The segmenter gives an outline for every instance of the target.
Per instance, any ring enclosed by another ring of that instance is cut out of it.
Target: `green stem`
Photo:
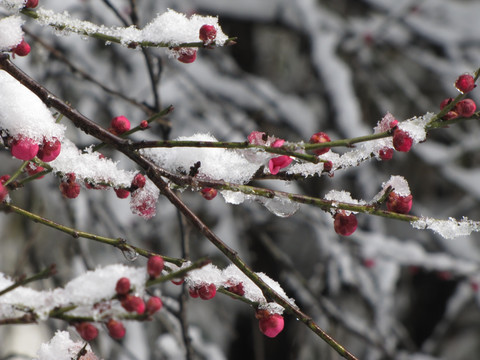
[[[55,222],[8,203],[3,202],[2,206],[5,210],[13,212],[28,218],[33,221],[50,227],[70,235],[75,238],[84,238],[98,242],[110,245],[124,252],[128,252],[132,251],[142,256],[147,257],[154,255],[160,256],[167,262],[180,266],[185,262],[183,259],[179,259],[156,254],[144,249],[128,244],[126,240],[121,238],[111,238],[97,235],[82,231],[77,230]]]

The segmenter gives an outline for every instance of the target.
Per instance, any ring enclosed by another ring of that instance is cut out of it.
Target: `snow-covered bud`
[[[337,234],[345,236],[348,236],[354,233],[357,228],[358,222],[355,214],[351,213],[348,216],[344,210],[339,210],[334,216],[334,229]]]
[[[64,197],[71,199],[78,197],[78,196],[80,192],[80,185],[75,181],[76,177],[74,173],[70,173],[68,174],[67,175],[67,180],[61,182],[59,187],[61,192]]]
[[[126,332],[126,331],[122,323],[113,319],[110,319],[107,323],[106,325],[110,336],[115,339],[120,339],[124,337]]]
[[[383,161],[387,161],[392,159],[393,155],[394,152],[392,148],[391,148],[386,147],[379,150],[379,156]]]
[[[413,139],[410,137],[408,133],[402,130],[397,128],[394,132],[393,139],[393,145],[396,150],[402,152],[407,152],[410,150],[413,143]]]
[[[412,205],[412,195],[402,196],[399,195],[393,191],[389,193],[387,201],[387,209],[390,211],[402,214],[408,214],[411,209]]]
[[[217,190],[216,189],[207,187],[208,188],[204,188],[200,191],[203,197],[207,200],[211,200],[215,198],[217,194]]]
[[[126,117],[122,115],[123,116],[118,116],[113,118],[111,121],[110,127],[109,131],[114,134],[116,135],[120,135],[130,130],[130,121]]]
[[[150,315],[151,315],[155,313],[161,309],[163,305],[161,299],[158,297],[152,296],[154,297],[150,297],[146,304],[146,312]]]
[[[473,116],[476,110],[476,106],[475,102],[471,99],[465,99],[460,101],[456,104],[454,109],[456,113],[458,113],[459,116],[467,118]]]
[[[23,39],[22,40],[22,41],[11,50],[13,54],[20,56],[26,56],[30,53],[31,49],[30,45]]]
[[[21,136],[12,140],[10,147],[11,153],[15,158],[26,161],[34,158],[37,154],[39,149],[39,145],[32,138]]]
[[[144,187],[146,183],[146,179],[145,176],[139,173],[138,174],[137,173],[132,181],[132,187],[136,188],[135,189]]]
[[[198,288],[198,293],[201,299],[206,300],[212,299],[216,294],[216,286],[213,284],[208,284],[203,285]]]
[[[95,339],[98,335],[98,329],[92,324],[88,322],[82,322],[77,324],[76,323],[75,327],[80,336],[86,341],[91,341]]]
[[[239,283],[235,285],[229,286],[226,289],[231,292],[240,296],[243,296],[245,293],[244,287],[242,282]]]
[[[119,279],[116,284],[115,290],[118,295],[124,295],[128,294],[130,290],[131,284],[129,279],[125,277],[123,277]]]
[[[330,142],[331,140],[327,134],[323,132],[319,132],[314,134],[313,134],[310,139],[310,143],[321,143]],[[322,148],[313,150],[313,152],[317,155],[322,155],[328,152],[331,149],[328,147],[324,148]]]
[[[212,43],[216,37],[217,33],[217,31],[213,25],[204,24],[200,29],[199,32],[199,39],[203,41],[204,45],[208,45]]]
[[[284,319],[282,315],[278,314],[272,314],[265,310],[257,310],[256,317],[259,321],[259,328],[262,333],[268,337],[273,338],[277,336],[284,328]]]
[[[455,82],[455,86],[459,91],[463,93],[467,93],[474,89],[476,85],[475,84],[475,80],[473,76],[469,74],[464,74],[459,76]]]
[[[183,63],[193,63],[196,59],[197,54],[197,50],[194,48],[175,48],[176,52],[177,50],[178,56],[177,60]]]
[[[159,276],[163,270],[164,268],[164,262],[163,258],[157,255],[156,255],[149,257],[149,258],[147,262],[147,272],[151,278],[155,278]]]
[[[42,144],[40,145],[39,150],[37,156],[39,159],[45,162],[49,162],[54,160],[57,158],[61,151],[61,142],[56,138],[51,139],[53,140],[44,140]]]

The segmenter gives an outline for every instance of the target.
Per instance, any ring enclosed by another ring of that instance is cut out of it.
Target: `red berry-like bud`
[[[27,0],[26,5],[25,3],[25,8],[34,8],[38,6],[39,0]]]
[[[376,264],[374,259],[368,258],[366,259],[364,259],[363,262],[364,266],[368,268],[373,268],[375,265]]]
[[[243,283],[241,283],[241,282],[237,284],[232,286],[227,287],[227,290],[231,292],[240,296],[242,296],[246,293],[245,292],[244,288]]]
[[[164,268],[164,262],[163,258],[157,255],[156,255],[149,257],[149,258],[147,262],[147,272],[151,278],[155,278],[159,276]]]
[[[262,333],[268,337],[273,338],[277,336],[284,328],[284,319],[282,315],[278,314],[271,314],[264,310],[259,312],[264,312],[259,315],[258,311],[256,317],[259,318],[259,328]]]
[[[139,173],[137,174],[136,174],[132,182],[132,186],[136,188],[142,188],[144,187],[146,183],[146,179],[145,176]]]
[[[467,118],[473,116],[476,110],[476,106],[475,102],[471,99],[465,99],[460,101],[455,105],[454,111],[459,114],[459,116]]]
[[[203,285],[198,288],[198,293],[201,299],[206,300],[212,299],[216,294],[216,286],[213,284],[209,284],[207,285]]]
[[[23,39],[22,40],[22,41],[11,50],[13,54],[20,56],[25,56],[29,54],[31,50],[31,48],[29,44]]]
[[[357,228],[358,222],[355,215],[351,212],[348,216],[345,211],[339,210],[334,216],[334,229],[337,234],[345,236],[348,236],[355,232],[356,228]]]
[[[213,41],[216,37],[217,33],[217,31],[213,25],[204,24],[200,29],[199,32],[199,39],[203,41],[205,45],[207,45],[213,42]]]
[[[120,135],[130,130],[130,121],[124,116],[116,116],[118,117],[114,117],[111,121],[110,133],[111,132],[116,135]]]
[[[8,191],[7,187],[4,186],[3,183],[0,182],[0,203],[4,201],[8,194]]]
[[[472,75],[466,74],[464,74],[459,76],[455,82],[455,86],[460,92],[465,93],[469,92],[475,88],[475,80]]]
[[[39,159],[45,162],[49,162],[52,161],[57,158],[61,151],[61,142],[56,138],[51,139],[53,140],[44,140],[43,144],[39,147],[39,150],[37,156]]]
[[[413,143],[413,139],[408,135],[408,133],[402,130],[397,128],[394,132],[393,139],[393,145],[396,150],[402,152],[407,152],[410,150]]]
[[[323,171],[328,172],[330,172],[332,170],[333,164],[331,161],[327,161],[323,163]]]
[[[78,197],[78,196],[80,192],[80,186],[79,184],[75,182],[76,177],[74,173],[71,173],[67,174],[67,180],[61,182],[59,187],[61,192],[64,197],[72,199]]]
[[[217,190],[213,188],[203,188],[201,191],[202,196],[207,200],[211,200],[215,198],[217,194]]]
[[[193,48],[178,48],[177,51],[179,55],[177,59],[179,61],[183,63],[192,63],[196,60],[197,50]]]
[[[141,124],[139,125],[141,129],[147,129],[149,126],[149,124],[147,120],[143,120],[139,123]]]
[[[155,313],[161,309],[163,305],[161,299],[157,297],[153,296],[147,301],[146,308],[146,312],[151,315]]]
[[[319,132],[314,134],[313,134],[310,139],[310,143],[321,143],[330,142],[331,140],[327,134],[323,132]],[[326,148],[316,149],[312,151],[317,155],[321,155],[324,154],[330,150],[329,146]]]
[[[107,323],[106,325],[110,336],[115,339],[120,339],[124,337],[126,332],[126,331],[122,323],[113,319],[110,319]]]
[[[392,148],[391,148],[386,147],[380,150],[379,149],[379,154],[380,158],[384,161],[387,161],[392,159],[393,155],[394,152]]]
[[[198,298],[199,296],[198,289],[196,288],[189,288],[189,295],[193,298]]]
[[[29,176],[33,176],[45,170],[45,168],[37,165],[31,162],[29,162],[26,167],[25,169],[26,171]],[[38,177],[37,178],[37,179],[41,179],[45,176],[43,175]]]
[[[130,194],[130,191],[126,189],[120,188],[114,190],[118,198],[123,199],[127,198]]]
[[[446,114],[441,118],[444,120],[449,120],[454,119],[458,117],[458,114],[454,111],[448,111],[447,114]]]
[[[129,312],[136,312],[139,314],[143,314],[145,311],[145,304],[142,298],[132,295],[127,295],[121,300],[121,304],[123,308]]]
[[[98,329],[92,324],[88,322],[81,322],[83,323],[76,324],[75,327],[80,336],[86,341],[91,341],[95,339],[98,335]]]
[[[10,150],[12,155],[18,159],[27,161],[33,159],[37,154],[39,149],[39,145],[32,139],[27,137],[20,136],[20,137],[13,140],[11,144]]]
[[[129,279],[125,277],[122,277],[117,281],[115,289],[116,293],[120,295],[124,295],[128,294],[130,290],[131,284]]]
[[[450,104],[454,99],[452,98],[447,98],[443,100],[442,101],[440,104],[440,108],[441,110],[446,106]]]
[[[412,204],[412,195],[402,196],[399,195],[393,191],[389,193],[387,201],[387,209],[390,211],[403,214],[407,214],[411,210]]]

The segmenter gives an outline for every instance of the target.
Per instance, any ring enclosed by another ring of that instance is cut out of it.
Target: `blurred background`
[[[211,50],[201,49],[194,64],[186,65],[168,57],[164,49],[133,50],[76,35],[65,36],[27,19],[25,28],[32,51],[28,57],[14,59],[16,64],[48,89],[106,128],[113,116],[126,115],[134,125],[159,110],[173,104],[176,110],[141,136],[150,139],[179,137],[207,131],[221,141],[243,141],[253,129],[293,141],[307,141],[314,132],[326,131],[333,140],[371,134],[378,121],[389,111],[400,121],[429,112],[438,112],[441,100],[459,94],[453,84],[458,75],[480,68],[480,2],[472,0],[296,0],[231,1],[209,0],[122,1],[118,0],[40,0],[40,6],[108,26],[129,26],[133,19],[140,28],[169,7],[187,14],[218,15],[224,33],[237,38],[236,45]],[[479,235],[446,240],[431,232],[415,230],[407,223],[358,214],[359,229],[348,238],[335,234],[331,216],[316,208],[305,206],[289,218],[279,218],[254,201],[237,206],[226,204],[220,196],[208,203],[197,193],[186,191],[180,196],[203,220],[253,268],[279,281],[290,297],[326,331],[360,359],[475,360],[480,350]],[[416,146],[408,153],[396,153],[390,162],[374,160],[335,174],[291,182],[259,180],[254,185],[322,197],[331,189],[349,191],[354,198],[370,201],[392,174],[406,177],[413,195],[412,214],[445,219],[449,217],[480,220],[480,176],[480,127],[477,121],[468,121],[430,133],[426,142]],[[219,268],[229,265],[227,259],[185,222],[167,200],[160,198],[156,217],[148,221],[131,214],[128,201],[118,199],[112,191],[84,190],[76,200],[63,200],[58,189],[59,180],[51,175],[11,194],[14,203],[57,222],[104,236],[125,237],[134,244],[170,256],[195,259],[208,255]],[[273,340],[261,335],[252,308],[220,294],[210,301],[188,300],[185,306],[195,359],[339,359],[338,355],[296,319],[287,315],[284,331]],[[75,240],[12,214],[0,213],[0,271],[11,276],[37,271],[50,263],[57,263],[58,276],[35,286],[40,289],[61,286],[83,271],[115,262],[144,266],[144,258],[130,262],[117,250],[82,239]],[[151,323],[128,323],[127,336],[120,345],[104,335],[92,343],[97,355],[105,359],[187,359],[179,318],[182,290],[171,283],[158,288],[166,307]],[[67,328],[65,322],[47,321],[37,325],[0,327],[0,359],[32,358],[41,343],[51,338],[55,330]],[[81,149],[97,141],[77,130],[65,119],[69,136]],[[12,173],[20,164],[6,151],[0,153],[1,174]],[[108,149],[103,152],[128,170],[133,166],[126,158]],[[468,95],[478,102],[477,90]]]

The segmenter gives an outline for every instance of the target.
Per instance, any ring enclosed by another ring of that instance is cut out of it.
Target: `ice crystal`
[[[480,231],[480,223],[470,220],[465,217],[459,221],[453,218],[449,218],[448,220],[440,220],[427,217],[423,217],[418,220],[411,222],[412,227],[418,229],[429,229],[447,239],[452,239],[461,236],[467,236],[474,232]]]

